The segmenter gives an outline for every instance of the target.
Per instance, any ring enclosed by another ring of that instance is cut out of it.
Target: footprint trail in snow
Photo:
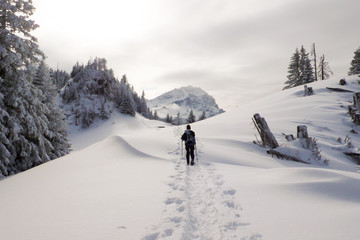
[[[262,239],[261,234],[249,234],[246,227],[250,224],[241,221],[241,208],[235,199],[236,190],[225,188],[223,177],[217,173],[211,164],[197,164],[194,166],[186,166],[186,160],[181,159],[180,152],[180,143],[178,149],[170,154],[177,155],[177,158],[172,160],[174,165],[175,171],[174,175],[170,176],[169,185],[168,197],[164,202],[165,205],[161,221],[156,225],[152,226],[147,229],[147,235],[141,239],[147,240],[170,239],[177,239],[190,240],[194,239],[205,240],[210,239],[215,240],[226,239],[257,240]]]

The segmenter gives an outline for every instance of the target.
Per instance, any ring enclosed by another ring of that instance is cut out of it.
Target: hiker
[[[181,138],[182,141],[186,141],[185,142],[186,153],[187,165],[190,165],[190,155],[191,157],[191,165],[194,165],[194,151],[196,143],[195,137],[195,133],[191,130],[191,126],[189,125],[188,124],[184,133]]]

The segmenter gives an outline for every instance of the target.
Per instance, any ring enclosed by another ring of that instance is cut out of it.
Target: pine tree
[[[205,120],[206,118],[206,114],[205,110],[201,113],[203,114],[199,117],[198,121]]]
[[[119,108],[121,113],[128,114],[134,116],[135,116],[135,104],[131,94],[130,89],[131,89],[127,81],[126,75],[123,75],[123,76],[120,83],[119,91],[120,99]]]
[[[9,114],[6,110],[4,100],[4,95],[2,94],[3,90],[2,88],[3,84],[3,78],[2,80],[0,76],[0,178],[9,175],[9,171],[8,170],[10,167],[12,159],[11,154],[9,150],[9,148],[11,145],[11,139],[9,126],[10,124],[9,120],[10,115]]]
[[[194,123],[196,120],[196,116],[194,114],[192,109],[191,109],[187,119],[186,118],[187,123]]]
[[[288,73],[289,73],[287,77],[289,79],[284,83],[288,85],[283,88],[283,90],[286,89],[309,83],[314,81],[314,75],[313,70],[310,59],[309,60],[308,54],[303,46],[302,46],[300,50],[300,52],[297,48],[291,59],[288,69]]]
[[[300,50],[300,77],[299,82],[300,80],[300,85],[303,85],[314,81],[313,69],[311,63],[310,58],[309,60],[308,54],[303,46],[302,46]]]
[[[325,58],[323,54],[322,57],[320,59],[319,65],[318,74],[322,81],[323,80],[328,79],[333,73],[330,68],[329,63],[325,61]]]
[[[152,119],[156,120],[159,120],[159,117],[156,109],[154,113],[154,118]]]
[[[65,86],[66,82],[70,79],[70,75],[65,71],[61,70],[56,70],[50,69],[50,75],[53,80],[58,92]]]
[[[32,5],[32,1],[18,0],[2,0],[0,3],[0,77],[6,82],[9,76],[18,75],[21,73],[20,69],[27,69],[32,65],[38,63],[44,55],[38,47],[37,40],[30,32],[36,29],[38,26],[35,22],[29,19],[35,9]]]
[[[288,77],[287,75],[288,80],[284,83],[288,85],[283,88],[284,89],[282,90],[287,89],[300,85],[300,54],[298,48],[296,48],[295,52],[291,58],[291,60],[288,69]]]
[[[51,143],[52,133],[49,129],[50,119],[47,117],[53,114],[46,104],[47,100],[46,95],[37,87],[32,82],[32,78],[35,67],[40,61],[44,55],[38,47],[36,38],[29,33],[38,27],[33,21],[29,19],[35,9],[32,5],[32,1],[14,0],[2,0],[0,4],[0,103],[1,107],[0,116],[0,126],[1,130],[0,139],[1,156],[0,163],[0,176],[7,176],[12,174],[32,167],[50,160],[55,156],[58,149]],[[65,154],[67,149],[61,153]]]
[[[57,96],[57,90],[53,80],[50,75],[50,70],[46,64],[44,60],[42,60],[38,67],[35,75],[33,79],[33,84],[42,92],[38,95],[43,97],[42,101],[45,105],[46,112],[45,110],[44,114],[48,121],[48,131],[45,132],[45,136],[49,141],[52,146],[48,153],[50,159],[54,159],[62,156],[68,153],[70,149],[70,145],[67,136],[67,127],[64,114],[62,113],[57,104],[56,98]]]
[[[143,90],[142,93],[140,101],[140,112],[138,112],[144,116],[144,117],[148,117],[148,111],[146,102],[145,93]]]
[[[172,115],[171,117],[168,113],[165,120],[165,122],[172,124],[173,124],[173,120]]]
[[[351,66],[349,70],[348,75],[353,75],[360,74],[360,47],[354,52],[354,56],[352,61],[351,62]]]

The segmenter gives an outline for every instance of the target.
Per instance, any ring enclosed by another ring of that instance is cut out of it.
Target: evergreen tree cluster
[[[11,175],[64,155],[70,151],[70,145],[67,138],[67,131],[64,116],[57,106],[55,86],[52,84],[53,80],[46,65],[42,60],[44,55],[39,48],[36,38],[29,33],[39,27],[29,17],[33,14],[34,8],[31,1],[16,0],[2,0],[0,4],[0,124],[0,178]]]
[[[70,76],[66,71],[60,70],[56,70],[50,69],[50,75],[52,78],[56,87],[58,93],[64,87],[66,83],[70,78]]]
[[[106,59],[102,58],[95,58],[95,60],[91,60],[85,65],[75,64],[70,75],[71,79],[66,82],[65,86],[61,90],[60,95],[63,101],[63,107],[66,111],[69,124],[73,124],[85,128],[89,127],[96,119],[108,119],[114,110],[118,110],[119,112],[133,116],[137,112],[148,118],[153,118],[152,113],[147,106],[144,91],[140,98],[128,81],[125,74],[120,81],[114,77],[113,69],[108,69]]]
[[[173,118],[169,113],[164,120],[157,117],[155,120],[162,120],[168,123],[175,125],[181,125],[185,123],[193,123],[197,121],[199,121],[201,121],[207,119],[205,109],[199,117],[198,120],[195,119],[197,119],[192,109],[191,109],[187,118],[185,119],[183,119],[180,117],[180,113],[179,112],[175,118]],[[155,111],[156,116],[157,116],[157,112]]]
[[[349,70],[348,75],[353,75],[360,74],[360,47],[354,52],[354,56],[350,64],[351,65]]]
[[[311,60],[308,53],[302,45],[299,52],[297,47],[291,58],[290,63],[288,69],[287,81],[285,82],[286,86],[282,90],[287,89],[298,86],[310,83],[318,80],[318,76],[322,80],[329,78],[329,76],[333,74],[329,66],[329,63],[325,61],[325,57],[323,54],[320,59],[319,65],[317,65],[316,50],[314,43],[312,46],[311,54],[314,58]],[[314,63],[312,66],[312,62]]]

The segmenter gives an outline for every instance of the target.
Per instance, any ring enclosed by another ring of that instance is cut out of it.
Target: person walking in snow
[[[191,157],[191,165],[194,165],[194,151],[196,143],[195,136],[195,132],[191,130],[191,126],[189,125],[188,124],[184,133],[181,138],[182,141],[185,141],[186,157],[187,161],[187,165],[190,165],[190,155]]]

